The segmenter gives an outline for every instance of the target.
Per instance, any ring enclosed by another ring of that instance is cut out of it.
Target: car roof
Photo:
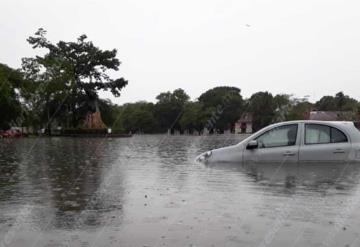
[[[278,125],[295,124],[302,123],[315,124],[327,124],[341,126],[351,125],[352,127],[354,124],[354,123],[350,121],[331,121],[313,120],[296,120],[292,121],[288,121],[275,123],[270,126],[274,126]]]
[[[312,120],[296,120],[294,121],[289,121],[276,123],[268,126],[269,127],[271,128],[284,125],[291,124],[298,124],[302,123],[309,124],[322,124],[327,125],[338,128],[344,131],[344,130],[348,132],[354,132],[352,131],[356,130],[357,134],[359,133],[354,124],[354,122],[348,121],[332,121]],[[267,126],[266,129],[268,129]]]
[[[243,143],[254,138],[275,127],[277,127],[292,124],[300,124],[304,123],[311,124],[324,124],[333,127],[335,127],[345,132],[352,142],[360,143],[360,130],[355,127],[354,122],[348,121],[331,121],[311,120],[296,120],[292,121],[288,121],[275,123],[267,126],[260,130],[256,132],[252,135],[246,138],[241,142],[239,143]]]
[[[322,124],[337,128],[341,130],[346,132],[348,136],[351,136],[351,139],[356,142],[360,142],[360,130],[355,127],[354,122],[348,121],[331,121],[311,120],[297,120],[295,121],[289,121],[276,123],[268,126],[263,129],[264,130],[268,130],[275,127],[290,124],[299,124],[303,123],[308,124]]]

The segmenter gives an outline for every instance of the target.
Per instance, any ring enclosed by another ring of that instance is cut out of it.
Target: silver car
[[[209,151],[202,154],[197,158],[197,161],[206,163],[213,162],[222,162],[259,163],[275,163],[284,162],[288,163],[309,162],[341,162],[354,161],[360,162],[360,132],[355,126],[353,122],[339,122],[317,121],[306,120],[302,121],[294,121],[277,123],[266,127],[240,142],[239,144]]]

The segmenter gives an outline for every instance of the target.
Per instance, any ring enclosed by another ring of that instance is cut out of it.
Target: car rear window
[[[347,138],[344,133],[343,133],[337,129],[333,128],[331,128],[331,142],[334,143],[338,143],[347,142]]]

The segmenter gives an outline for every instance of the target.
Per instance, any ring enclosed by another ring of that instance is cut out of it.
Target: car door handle
[[[289,152],[291,151],[283,153],[283,156],[289,157],[290,156],[295,156],[295,153],[293,152]]]
[[[341,149],[337,149],[332,153],[337,154],[344,154],[345,152],[345,150]]]

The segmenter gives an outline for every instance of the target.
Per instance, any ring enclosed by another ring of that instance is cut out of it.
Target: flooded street
[[[181,136],[137,136],[121,139],[91,139],[53,138],[0,140],[0,246],[140,246],[343,246],[358,246],[360,242],[360,165],[350,164],[265,164],[261,165],[219,164],[208,166],[193,162],[196,156],[207,150],[237,143],[243,138],[239,135],[201,137]]]

